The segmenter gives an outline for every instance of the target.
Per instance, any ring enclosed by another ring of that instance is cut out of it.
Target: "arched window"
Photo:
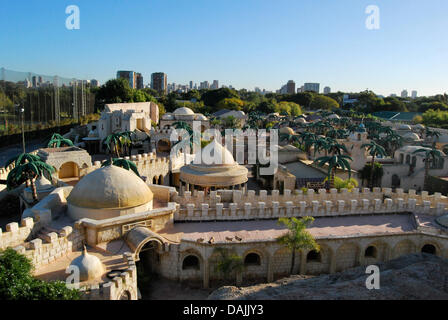
[[[410,164],[410,155],[408,155],[410,154],[406,155],[406,164]]]
[[[412,164],[411,164],[414,168],[416,165],[417,157],[416,159],[415,155],[413,158],[412,156]]]
[[[321,256],[320,252],[315,251],[317,250],[311,250],[307,255],[307,262],[321,262]]]
[[[200,269],[198,256],[190,255],[186,257],[185,257],[183,261],[182,268],[184,270],[189,270],[193,269],[194,270],[198,270]]]
[[[377,256],[377,251],[376,247],[372,246],[370,246],[366,248],[365,253],[365,257],[368,258],[376,258]]]
[[[436,250],[435,246],[430,244],[427,244],[423,246],[421,250],[422,253],[432,254],[434,255],[436,254]]]
[[[399,188],[401,184],[401,181],[398,175],[396,174],[395,173],[392,177],[392,188]]]
[[[254,265],[261,265],[261,260],[259,255],[255,253],[251,253],[247,254],[244,260],[244,264],[247,266]]]

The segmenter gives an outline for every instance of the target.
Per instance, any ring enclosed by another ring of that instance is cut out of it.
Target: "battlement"
[[[28,239],[32,233],[33,228],[35,223],[34,219],[29,217],[21,220],[20,225],[16,222],[13,222],[6,225],[6,232],[3,232],[0,227],[0,249],[5,249],[9,247],[14,247],[24,243]]]
[[[107,282],[91,285],[81,287],[80,290],[83,294],[83,298],[87,300],[118,300],[122,299],[131,300],[138,300],[137,287],[137,271],[135,261],[131,252],[127,252],[123,254],[123,258],[127,265],[126,269],[122,271],[120,275]]]
[[[82,245],[84,237],[78,230],[73,230],[71,226],[66,226],[58,231],[40,234],[39,237],[27,242],[22,242],[18,245],[14,247],[14,250],[24,255],[31,260],[36,268],[46,265],[61,257],[66,255],[74,250],[79,249]],[[25,219],[30,224],[31,217]]]
[[[359,189],[353,189],[350,193],[347,189],[343,189],[339,193],[335,188],[329,191],[322,189],[317,193],[310,189],[305,195],[301,190],[290,191],[286,189],[282,195],[275,189],[269,196],[266,190],[261,190],[257,196],[252,189],[245,193],[241,191],[213,191],[205,197],[204,192],[198,191],[193,195],[189,192],[185,192],[184,196],[174,195],[173,200],[181,204],[174,217],[175,221],[229,220],[271,219],[280,217],[303,216],[338,216],[358,214],[394,213],[407,212],[412,212],[438,216],[448,213],[448,198],[442,197],[440,193],[429,196],[427,192],[417,195],[414,189],[406,193],[399,189],[394,192],[389,188],[376,188],[372,191],[365,187],[361,193]]]

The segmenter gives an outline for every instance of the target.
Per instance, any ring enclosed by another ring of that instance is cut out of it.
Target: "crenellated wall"
[[[127,252],[123,256],[124,261],[127,263],[127,267],[121,274],[110,281],[88,286],[80,287],[80,290],[83,294],[83,299],[88,300],[138,300],[137,277],[137,270],[132,253]]]
[[[231,191],[212,191],[206,197],[203,191],[196,191],[193,195],[189,192],[185,192],[183,196],[176,194],[172,197],[172,201],[179,203],[180,207],[175,216],[175,221],[222,220],[236,220],[269,219],[282,217],[299,216],[340,216],[356,214],[392,213],[407,212],[412,212],[438,216],[448,213],[448,198],[443,196],[439,193],[429,196],[427,191],[417,195],[414,189],[405,194],[402,189],[397,189],[395,193],[389,188],[374,188],[372,192],[367,188],[360,190],[356,188],[350,191],[343,189],[339,192],[335,189],[328,190],[322,189],[317,193],[310,189],[305,195],[302,190],[291,191],[286,189],[282,195],[275,189],[269,196],[266,190],[261,190],[257,196],[252,189],[245,193],[239,190]]]

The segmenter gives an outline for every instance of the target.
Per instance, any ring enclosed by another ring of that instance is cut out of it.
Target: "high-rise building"
[[[417,91],[415,90],[413,90],[411,94],[412,99],[416,99],[417,97]]]
[[[37,79],[36,75],[35,77],[34,75],[32,78],[32,87],[35,88],[38,86]]]
[[[100,85],[99,81],[95,79],[92,79],[90,82],[90,86],[93,87],[99,87]]]
[[[304,91],[312,91],[318,93],[320,92],[320,84],[318,83],[305,83],[304,86]]]
[[[161,72],[156,72],[158,73],[153,73],[151,76],[151,88],[159,92],[160,93],[166,94],[167,92],[167,76],[165,73]]]
[[[300,86],[302,87],[297,88],[297,93],[301,93],[304,92],[304,86]]]
[[[219,89],[219,82],[218,80],[214,80],[211,86],[211,89]]]
[[[407,98],[408,96],[408,92],[406,89],[401,92],[401,97],[403,98]]]
[[[189,84],[189,89],[192,90],[193,88],[193,81],[190,81]]]
[[[136,74],[134,71],[118,71],[117,74],[117,79],[125,79],[128,81],[130,88],[136,89],[135,88],[137,87]]]
[[[331,93],[331,88],[327,86],[324,88],[324,94],[328,94]]]
[[[286,94],[288,93],[288,89],[287,85],[283,85],[279,91],[280,94]]]
[[[142,89],[144,88],[144,84],[143,77],[141,73],[136,73],[136,88],[138,89]]]
[[[295,94],[296,90],[296,85],[294,81],[293,80],[289,80],[287,83],[286,87],[287,87],[286,91],[288,91],[285,93],[290,94]]]
[[[210,89],[210,85],[208,81],[203,81],[205,82],[201,82],[199,88],[200,89]]]

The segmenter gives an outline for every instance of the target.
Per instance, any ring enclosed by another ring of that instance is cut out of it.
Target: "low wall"
[[[439,193],[429,196],[427,191],[417,195],[414,189],[405,194],[400,188],[394,192],[389,188],[374,188],[372,192],[368,188],[364,188],[361,193],[357,188],[350,192],[346,189],[342,189],[340,193],[335,189],[328,191],[322,189],[317,193],[310,189],[305,195],[301,190],[297,190],[293,193],[289,190],[285,190],[282,196],[278,190],[273,190],[271,195],[268,195],[266,190],[261,190],[258,196],[251,189],[245,194],[241,191],[214,191],[206,196],[200,190],[193,195],[189,192],[185,192],[184,196],[174,195],[173,200],[181,204],[174,217],[175,221],[225,220],[271,219],[280,217],[303,216],[339,216],[361,214],[412,212],[438,216],[448,213],[448,198],[444,197]],[[231,202],[222,202],[221,198],[230,199],[231,194]]]

